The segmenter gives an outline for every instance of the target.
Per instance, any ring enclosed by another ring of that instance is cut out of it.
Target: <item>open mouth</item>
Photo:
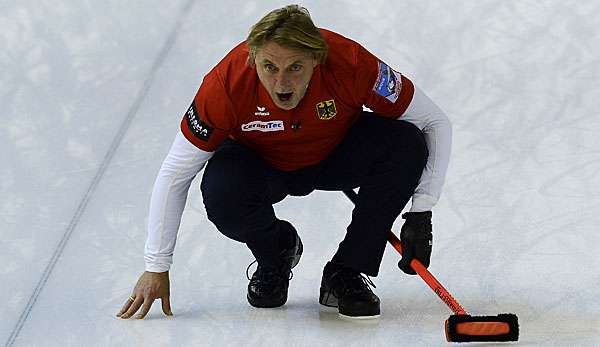
[[[291,100],[292,96],[293,96],[293,92],[288,92],[290,93],[276,93],[278,100],[282,102],[286,102],[290,100]]]

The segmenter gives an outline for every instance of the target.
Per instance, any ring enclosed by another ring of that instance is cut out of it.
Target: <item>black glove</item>
[[[409,212],[402,215],[402,218],[406,220],[402,227],[400,236],[402,247],[402,257],[398,264],[399,268],[407,274],[415,275],[417,273],[410,267],[410,263],[414,257],[421,262],[426,268],[429,266],[432,249],[432,226],[431,222],[432,214],[431,210],[426,212]]]

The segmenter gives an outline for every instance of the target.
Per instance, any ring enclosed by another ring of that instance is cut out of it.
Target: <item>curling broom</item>
[[[494,316],[471,316],[458,302],[426,268],[419,260],[413,259],[410,264],[413,269],[428,285],[434,292],[455,314],[450,316],[445,323],[445,332],[447,341],[452,342],[495,342],[518,341],[519,332],[518,317],[514,314],[501,314]],[[402,255],[402,250],[401,243],[397,236],[390,230],[388,236],[388,240],[397,251]],[[357,193],[352,190],[343,191],[354,204],[357,198]]]

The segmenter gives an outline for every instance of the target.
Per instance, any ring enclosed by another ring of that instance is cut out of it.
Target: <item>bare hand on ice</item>
[[[132,317],[141,307],[142,309],[136,318],[143,319],[149,311],[155,299],[161,299],[163,312],[168,316],[172,316],[170,301],[170,285],[168,272],[158,273],[145,271],[139,278],[131,296],[127,300],[116,316],[125,319]]]

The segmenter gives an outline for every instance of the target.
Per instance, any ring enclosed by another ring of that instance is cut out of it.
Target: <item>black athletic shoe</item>
[[[339,314],[343,317],[357,319],[368,319],[380,317],[380,300],[372,291],[370,286],[376,287],[371,280],[354,270],[334,263],[328,262],[324,268],[320,291],[319,303],[326,306],[333,307],[338,307]]]
[[[291,247],[283,250],[280,255],[281,264],[278,268],[266,267],[258,265],[257,269],[249,280],[247,299],[250,304],[255,307],[266,308],[278,307],[284,305],[287,300],[289,281],[292,277],[291,269],[297,265],[303,252],[303,245],[299,236],[291,224],[286,221],[282,221],[293,231],[295,239]],[[247,272],[253,263],[248,266]]]

